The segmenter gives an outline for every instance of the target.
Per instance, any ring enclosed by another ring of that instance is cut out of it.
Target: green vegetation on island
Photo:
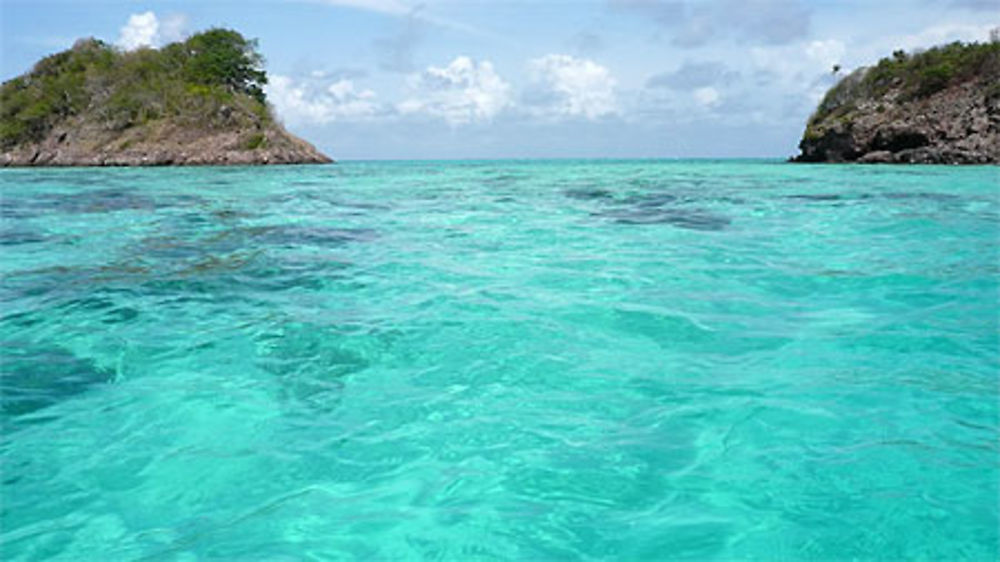
[[[94,38],[78,40],[71,49],[48,56],[35,64],[31,71],[0,86],[0,150],[5,151],[5,164],[33,163],[48,148],[53,163],[74,164],[92,152],[114,156],[128,153],[132,159],[143,158],[172,138],[178,146],[208,135],[237,132],[239,138],[224,148],[232,150],[265,151],[278,136],[292,137],[288,149],[297,141],[276,123],[267,104],[264,89],[267,79],[257,41],[246,39],[236,31],[216,28],[192,35],[188,39],[161,47],[124,51]],[[185,163],[168,154],[176,149],[161,149],[160,163]],[[212,163],[210,157],[184,155],[195,163]],[[54,145],[65,144],[68,135],[73,142],[65,151]],[[58,152],[75,154],[60,163]],[[20,154],[30,155],[33,162],[19,162],[27,157]]]
[[[874,66],[860,69],[840,82],[828,91],[810,120],[810,124],[819,122],[831,116],[847,116],[858,107],[854,101],[881,97],[892,89],[899,90],[899,101],[910,101],[926,98],[953,85],[992,76],[994,80],[988,94],[1000,97],[1000,80],[995,79],[1000,75],[1000,42],[970,43],[955,42],[912,54],[897,49],[890,57],[883,58]]]

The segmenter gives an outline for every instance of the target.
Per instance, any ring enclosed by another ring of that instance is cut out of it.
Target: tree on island
[[[257,49],[259,44],[256,39],[248,40],[236,31],[216,28],[194,35],[184,42],[171,45],[164,49],[170,54],[177,51],[187,58],[185,65],[185,76],[189,82],[205,85],[224,85],[232,91],[245,93],[264,103],[266,98],[262,87],[267,84],[267,76],[263,69],[264,59]]]

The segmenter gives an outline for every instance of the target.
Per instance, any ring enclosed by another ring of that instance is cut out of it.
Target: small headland
[[[801,153],[791,160],[802,162],[918,163],[939,164],[1000,164],[1000,41],[995,39],[986,43],[953,43],[912,54],[899,50],[870,67],[859,68],[842,79],[828,92],[808,122],[799,146]]]
[[[0,86],[0,166],[115,166],[327,163],[333,161],[310,144],[285,130],[268,104],[264,90],[267,78],[256,42],[228,29],[211,29],[159,49],[143,48],[127,52],[96,39],[81,39],[70,49],[43,58],[28,72]]]

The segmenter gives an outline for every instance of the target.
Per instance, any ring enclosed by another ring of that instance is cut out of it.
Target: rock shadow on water
[[[34,218],[41,215],[42,211],[29,201],[25,201],[24,198],[14,198],[8,196],[0,199],[0,219],[9,220],[15,219]]]
[[[89,298],[104,292],[132,289],[154,275],[150,268],[143,263],[132,260],[120,260],[105,264],[69,267],[65,266],[51,266],[30,270],[19,271],[3,276],[4,288],[18,297],[41,297],[60,302],[70,302],[84,293]]]
[[[790,200],[823,203],[838,203],[868,201],[878,199],[893,201],[912,201],[916,203],[928,202],[944,204],[958,203],[964,201],[964,197],[956,194],[916,191],[914,192],[888,192],[880,194],[864,193],[815,193],[786,195],[785,198]]]
[[[636,225],[667,224],[683,229],[703,231],[723,231],[732,223],[729,218],[698,210],[690,210],[677,208],[671,209],[637,207],[628,209],[616,210],[597,214],[603,217],[613,219],[617,224]]]
[[[608,190],[600,188],[575,188],[566,190],[563,192],[565,196],[571,199],[586,201],[606,201],[614,199],[614,194]]]
[[[680,197],[674,194],[666,193],[650,193],[652,194],[634,195],[626,198],[624,202],[629,205],[645,209],[661,208],[666,205],[672,205],[688,201],[688,199]]]
[[[370,229],[293,225],[226,228],[203,235],[152,236],[141,241],[135,253],[145,259],[158,260],[158,275],[151,275],[144,284],[154,292],[185,291],[185,287],[198,294],[218,290],[225,293],[246,289],[272,292],[295,288],[322,289],[327,283],[343,279],[350,264],[333,254],[303,258],[289,251],[305,247],[335,249],[354,243],[376,239],[376,232]]]
[[[13,229],[4,229],[0,231],[0,246],[15,246],[27,244],[34,244],[44,242],[48,239],[44,234],[36,231]]]
[[[890,192],[884,194],[883,197],[896,200],[925,200],[947,202],[960,201],[962,197],[954,194],[927,192]]]
[[[634,196],[626,200],[627,207],[613,212],[609,215],[621,224],[668,224],[684,229],[704,231],[720,231],[725,229],[732,223],[729,218],[698,208],[687,207],[690,198],[668,193],[654,193]]]
[[[114,188],[103,188],[69,193],[47,192],[6,198],[0,205],[0,215],[4,218],[33,218],[58,214],[95,214],[122,211],[155,211],[163,208],[192,206],[205,203],[202,198],[194,195],[177,195],[167,198],[155,198],[139,193],[136,189]]]
[[[70,300],[58,306],[61,316],[68,314],[80,313],[99,317],[100,321],[105,324],[117,324],[129,322],[137,318],[140,314],[139,310],[133,307],[116,303],[109,291],[99,291],[94,294]]]
[[[199,236],[151,236],[136,242],[125,255],[109,263],[50,267],[17,271],[4,276],[5,289],[18,297],[43,297],[81,311],[90,304],[102,304],[107,309],[100,320],[106,323],[126,322],[136,317],[139,311],[109,305],[101,295],[107,292],[124,291],[158,297],[231,299],[291,289],[320,290],[332,283],[342,283],[348,276],[353,263],[334,253],[318,255],[287,251],[306,246],[335,248],[376,237],[373,231],[356,229],[330,229],[292,226],[226,229]],[[102,311],[92,310],[87,314],[97,314]]]
[[[703,209],[689,207],[690,198],[670,193],[656,193],[633,195],[620,199],[608,190],[597,188],[569,189],[563,192],[566,197],[577,200],[593,202],[607,206],[606,208],[593,212],[592,216],[613,220],[615,224],[634,225],[648,225],[665,224],[689,230],[706,231],[720,231],[729,227],[731,219]]]
[[[846,196],[839,194],[815,193],[817,194],[795,194],[787,196],[788,199],[796,200],[822,202],[835,201],[840,201],[845,200]]]
[[[270,228],[266,227],[260,234],[259,240],[265,244],[285,246],[297,246],[306,245],[330,247],[343,245],[355,242],[367,242],[375,239],[376,235],[374,230],[366,228],[344,228],[320,226],[289,225]]]
[[[373,360],[383,352],[386,341],[377,334],[359,332],[343,327],[339,328],[305,323],[286,323],[261,334],[257,339],[258,354],[256,361],[258,366],[278,378],[282,394],[285,399],[301,404],[314,411],[331,411],[339,405],[346,377],[369,368]]]
[[[158,206],[155,201],[151,198],[126,189],[101,189],[69,194],[46,194],[36,198],[36,202],[45,209],[54,212],[70,214],[82,214],[112,212],[124,210],[155,210]]]
[[[100,367],[91,359],[78,357],[61,346],[53,345],[41,345],[25,342],[7,342],[4,346],[3,358],[0,362],[0,389],[0,405],[4,426],[19,423],[17,418],[49,407],[85,392],[95,386],[111,382],[115,375],[112,371]]]
[[[300,246],[333,247],[340,247],[350,243],[371,241],[377,237],[373,229],[294,225],[276,225],[274,226],[256,226],[228,228],[194,236],[174,235],[160,235],[148,237],[141,241],[139,254],[143,256],[170,259],[203,258],[247,250],[260,250],[269,247],[295,248]]]
[[[491,170],[487,171],[488,175],[480,180],[484,185],[494,187],[512,185],[531,177],[530,174],[505,172],[497,170]]]

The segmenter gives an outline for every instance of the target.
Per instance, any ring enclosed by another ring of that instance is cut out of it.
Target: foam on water
[[[5,560],[600,559],[859,559],[994,560],[998,558],[1000,206],[996,168],[803,166],[761,161],[346,163],[332,166],[253,168],[4,170],[0,172],[2,340],[2,467],[0,553]]]

